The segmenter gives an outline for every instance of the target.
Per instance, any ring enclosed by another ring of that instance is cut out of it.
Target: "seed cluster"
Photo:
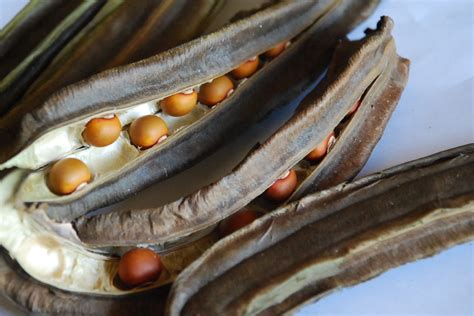
[[[203,84],[196,89],[191,89],[166,97],[158,102],[161,111],[169,116],[180,117],[191,113],[196,107],[198,102],[212,108],[228,97],[234,90],[236,86],[235,82],[249,77],[255,73],[261,65],[260,57],[256,56],[238,66],[227,75],[220,76],[207,83]],[[92,175],[85,163],[77,159],[81,163],[80,168],[77,162],[73,163],[68,158],[57,161],[55,165],[68,165],[68,172],[53,166],[50,170],[48,176],[48,185],[51,191],[58,195],[66,195],[72,193],[92,180]],[[137,118],[126,128],[131,144],[141,150],[145,150],[159,144],[169,136],[170,132],[166,122],[158,116],[152,114]],[[104,147],[113,144],[120,136],[123,129],[122,123],[117,115],[113,114],[105,117],[93,118],[85,125],[82,135],[85,144],[96,147]],[[275,58],[288,46],[288,41],[277,45],[262,55],[268,60]],[[84,176],[87,170],[88,177]]]

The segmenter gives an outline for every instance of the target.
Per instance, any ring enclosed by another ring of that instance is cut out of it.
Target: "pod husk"
[[[281,208],[217,243],[183,272],[174,283],[168,303],[168,315],[220,314],[231,315],[279,315],[292,311],[302,304],[317,300],[339,288],[354,285],[374,277],[391,268],[425,257],[433,255],[446,248],[474,239],[474,143],[394,167],[351,183],[346,183],[309,196]]]
[[[0,114],[5,113],[25,92],[29,86],[35,79],[48,65],[52,60],[71,39],[91,20],[104,4],[105,0],[97,0],[82,3],[74,1],[63,1],[58,3],[54,3],[49,6],[47,4],[37,5],[40,12],[36,13],[36,3],[32,3],[25,11],[32,10],[32,14],[25,17],[25,26],[20,25],[18,31],[12,30],[12,43],[6,45],[11,45],[6,52],[5,61],[6,69],[2,70],[8,72],[0,82]],[[23,37],[29,38],[30,34],[31,28],[36,28],[38,24],[43,24],[45,18],[50,20],[45,23],[45,29],[39,26],[40,35],[46,35],[41,41],[35,40],[35,35],[33,35],[33,43],[29,43],[27,39],[24,44],[30,49],[22,49]],[[48,25],[50,23],[56,24],[55,27]],[[18,21],[13,21],[13,28]],[[18,46],[19,54],[15,53]]]
[[[161,1],[151,0],[144,0],[138,5],[133,1],[125,1],[119,4],[112,2],[107,3],[99,14],[89,24],[55,59],[53,63],[35,82],[29,90],[27,94],[16,106],[11,116],[20,117],[36,108],[46,101],[48,97],[61,88],[84,79],[101,71],[143,59],[159,53],[193,39],[203,31],[221,4],[222,0],[201,0],[195,1],[181,0],[177,1],[165,0]],[[188,25],[182,26],[184,20]]]
[[[87,218],[83,217],[76,221],[75,226],[81,241],[98,246],[124,246],[137,243],[158,244],[166,247],[174,243],[186,242],[193,234],[213,225],[242,208],[262,193],[282,174],[303,159],[344,117],[352,105],[370,85],[365,102],[378,111],[361,109],[360,116],[354,116],[354,126],[360,126],[359,121],[365,120],[367,113],[390,113],[397,101],[406,82],[408,71],[408,62],[397,55],[393,38],[390,33],[394,23],[389,17],[383,17],[376,31],[370,31],[365,39],[352,43],[345,43],[340,47],[344,51],[350,46],[352,53],[344,58],[336,60],[330,70],[336,69],[336,65],[342,65],[303,102],[302,109],[289,121],[256,150],[252,151],[234,171],[220,180],[188,196],[166,205],[151,209],[136,209],[115,213],[101,214]],[[378,139],[383,130],[383,121],[380,127],[369,132],[377,134],[370,139]],[[349,136],[341,137],[340,142],[346,142],[357,136],[349,129]],[[352,174],[354,170],[348,167],[344,173]],[[351,166],[358,171],[364,164]],[[368,155],[363,149],[360,154],[364,157]],[[351,152],[357,157],[358,152]],[[373,147],[372,144],[363,148]],[[383,105],[379,106],[375,101]]]
[[[79,5],[79,1],[50,0],[52,1],[31,1],[0,31],[0,57],[3,61],[0,65],[0,77],[3,78],[21,62],[73,9]]]
[[[320,16],[315,24],[287,49],[286,52],[270,63],[243,84],[225,101],[201,119],[172,136],[166,143],[146,152],[133,162],[123,167],[120,173],[100,183],[90,184],[80,191],[60,200],[49,202],[45,208],[49,217],[58,221],[69,221],[91,210],[123,199],[155,182],[165,179],[188,167],[223,144],[245,127],[251,124],[276,107],[288,104],[323,73],[339,37],[345,34],[363,19],[372,12],[378,2],[374,1],[361,3],[357,1],[345,1],[341,3],[319,3],[310,7]],[[289,14],[295,14],[306,7],[303,2],[291,3],[282,2],[251,17],[232,24],[223,30],[128,67],[117,69],[131,71],[138,76],[147,76],[147,68],[157,68],[162,72],[171,66],[176,67],[181,66],[185,69],[194,62],[189,78],[196,82],[203,81],[202,77],[211,74],[206,71],[199,72],[200,62],[212,58],[213,64],[208,66],[217,71],[227,68],[224,57],[215,59],[215,52],[228,49],[231,60],[227,60],[227,64],[232,64],[232,60],[244,54],[254,54],[255,46],[266,45],[272,40],[291,37],[289,27],[293,27],[288,22]],[[257,40],[253,38],[241,45],[237,44],[245,34],[254,34],[240,31],[242,28],[247,29],[259,28]],[[184,87],[182,80],[171,86],[170,81],[162,80],[163,89],[173,89],[178,91]],[[177,59],[180,55],[188,57],[175,65],[154,63],[155,59],[164,61]],[[253,26],[262,19],[271,21],[262,28]],[[224,46],[212,47],[222,37],[226,38]],[[202,55],[201,51],[212,48],[213,54]],[[120,94],[128,87],[110,89]],[[276,84],[268,78],[285,78]],[[75,89],[74,100],[82,93]],[[126,98],[139,98],[129,94]],[[300,15],[295,22],[307,15]],[[110,82],[102,78],[101,83]],[[174,72],[170,71],[170,75],[172,80]],[[104,72],[104,76],[112,72]],[[78,101],[84,102],[84,97]],[[103,103],[101,109],[106,107]]]

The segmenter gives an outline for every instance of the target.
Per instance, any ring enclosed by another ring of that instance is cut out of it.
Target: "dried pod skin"
[[[226,76],[222,76],[215,79],[208,83],[203,84],[200,88],[199,95],[199,101],[204,104],[209,106],[213,106],[222,101],[229,95],[234,88],[233,82]]]
[[[181,93],[170,96],[164,99],[160,103],[160,107],[163,111],[165,113],[171,116],[177,117],[185,115],[189,113],[196,107],[198,95],[196,91],[190,91],[190,93]]]
[[[52,192],[59,195],[66,195],[73,192],[81,185],[88,182],[92,179],[92,175],[88,167],[81,160],[73,158],[66,158],[55,163],[49,172],[48,177],[48,185]]]
[[[162,268],[160,257],[156,253],[149,249],[143,248],[140,248],[131,250],[122,256],[119,264],[118,273],[121,281],[126,285],[130,287],[139,286],[156,280],[159,278]]]
[[[129,133],[131,142],[136,146],[143,149],[146,149],[154,145],[159,142],[162,138],[168,134],[168,128],[165,122],[160,117],[153,115],[147,115],[134,120],[130,126]]]
[[[219,224],[219,236],[224,237],[231,234],[236,231],[248,225],[260,216],[258,212],[251,210],[243,210],[233,215]]]
[[[12,47],[8,47],[10,29],[6,28],[6,33],[2,34],[2,44],[0,44],[0,57],[2,61],[0,68],[1,73],[9,70],[3,67],[12,68],[8,74],[0,75],[2,79],[0,82],[0,115],[8,112],[25,93],[30,85],[42,73],[52,60],[62,49],[66,45],[71,41],[78,32],[88,24],[91,19],[95,16],[106,1],[102,0],[89,2],[74,1],[51,1],[52,6],[46,10],[52,10],[39,19],[41,25],[35,28],[41,33],[42,28],[52,22],[57,24],[53,26],[45,27],[49,30],[43,30],[48,34],[43,34],[44,38],[37,45],[33,44],[26,52],[21,53],[21,45],[30,41],[31,39],[23,39],[31,36],[21,36],[21,26],[19,34],[16,34],[21,39]],[[31,8],[34,12],[36,7],[45,7],[43,1],[35,1],[27,5],[25,14]],[[16,21],[36,24],[35,17],[30,19],[27,14],[26,21]],[[21,58],[17,59],[16,48],[20,47],[18,56]],[[8,49],[7,55],[3,57],[4,49]],[[19,14],[16,18],[22,18],[23,14]]]
[[[286,175],[273,183],[265,192],[265,197],[275,202],[281,202],[286,200],[293,193],[297,186],[298,181],[296,172],[294,170],[290,170]]]
[[[322,142],[306,156],[306,159],[310,161],[317,161],[319,160],[326,155],[331,139],[334,139],[334,131],[332,131],[326,138],[323,142]]]
[[[259,64],[259,57],[255,57],[243,63],[238,67],[231,71],[231,74],[234,78],[239,79],[247,78],[256,72],[258,68]]]
[[[222,74],[227,73],[243,61],[264,51],[281,42],[293,39],[292,46],[269,66],[262,67],[260,75],[250,77],[245,85],[240,85],[235,95],[229,98],[218,108],[193,123],[181,133],[174,135],[166,142],[171,146],[158,146],[140,154],[139,159],[132,158],[118,172],[112,167],[107,177],[99,177],[82,191],[63,199],[49,199],[46,211],[49,217],[57,221],[70,221],[96,208],[120,201],[157,182],[173,175],[212,152],[248,125],[258,120],[271,110],[285,105],[303,91],[313,80],[324,72],[338,39],[369,15],[377,4],[376,0],[365,2],[324,0],[315,2],[301,2],[285,1],[273,4],[257,14],[203,38],[186,44],[184,49],[174,49],[142,62],[125,66],[118,72],[106,72],[75,85],[51,98],[31,114],[31,118],[37,117],[28,129],[17,132],[16,121],[1,121],[2,131],[12,135],[4,151],[0,151],[0,160],[10,157],[18,150],[27,146],[18,159],[12,158],[0,167],[22,165],[34,170],[38,160],[48,160],[47,155],[36,155],[34,163],[26,159],[38,143],[29,141],[37,138],[46,127],[53,130],[78,123],[73,117],[84,117],[89,113],[109,113],[115,109],[128,111],[139,100],[157,101],[174,93],[198,86]],[[24,200],[29,203],[39,203],[47,201],[44,196],[30,197]],[[291,80],[281,80],[277,86],[269,78],[285,78],[288,74],[291,69]],[[150,108],[157,105],[154,101],[142,105]],[[59,111],[59,104],[69,105]],[[160,80],[161,76],[165,76],[170,80]],[[210,47],[214,47],[212,54],[208,53]],[[123,125],[127,124],[119,113]],[[150,177],[142,177],[143,173],[148,173]],[[178,66],[181,71],[171,71]],[[255,103],[262,104],[256,110]],[[254,28],[260,31],[253,35]],[[190,154],[179,155],[182,151]],[[170,124],[170,130],[176,130]],[[222,62],[224,55],[227,62]],[[200,111],[205,109],[199,105]]]
[[[96,147],[104,147],[109,145],[115,142],[120,135],[122,127],[121,123],[118,117],[115,115],[111,118],[96,118],[89,121],[86,125],[84,130],[82,134],[85,141],[89,144]]]
[[[303,304],[316,301],[340,288],[351,286],[375,277],[385,271],[412,261],[431,256],[445,249],[474,239],[474,186],[474,143],[406,163],[360,179],[350,183],[344,183],[324,191],[307,196],[260,218],[251,225],[220,241],[182,272],[173,285],[167,304],[167,316],[200,314],[205,315],[280,315],[290,313]]]
[[[268,58],[274,58],[278,56],[285,50],[287,43],[281,43],[277,45],[264,53],[264,56]]]

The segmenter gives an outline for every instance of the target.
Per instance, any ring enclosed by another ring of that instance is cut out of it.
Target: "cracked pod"
[[[338,39],[371,13],[378,1],[361,2],[357,1],[282,1],[227,26],[220,30],[145,60],[127,66],[115,68],[63,89],[54,95],[38,108],[22,117],[21,121],[4,119],[0,123],[0,133],[6,133],[0,140],[2,148],[0,159],[4,162],[0,168],[17,167],[34,169],[22,185],[17,198],[24,202],[42,207],[50,218],[59,221],[69,221],[91,210],[126,198],[155,182],[167,178],[188,167],[214,150],[239,131],[248,126],[276,107],[288,104],[323,73]],[[247,79],[233,80],[235,92],[228,90],[223,101],[212,108],[199,102],[189,114],[179,117],[173,117],[161,111],[161,101],[176,94],[199,93],[201,87],[229,72],[251,58],[263,53],[279,43],[288,41],[292,43],[278,57],[271,59],[262,58],[257,72]],[[88,165],[92,173],[92,180],[80,190],[64,196],[53,195],[45,179],[53,162],[63,158],[78,158]],[[130,144],[128,127],[135,119],[146,115],[155,115],[164,120],[169,133],[158,138],[160,142],[146,150]],[[103,148],[91,147],[84,143],[82,133],[85,125],[93,118],[107,118],[116,115],[124,128],[118,139],[111,145]],[[276,83],[268,78],[284,78]]]
[[[292,312],[302,304],[317,300],[339,288],[351,286],[374,277],[389,269],[424,257],[431,256],[444,249],[474,239],[474,145],[470,144],[403,164],[349,183],[345,183],[306,197],[280,208],[216,244],[180,274],[173,286],[168,303],[168,315],[225,315],[279,315]]]
[[[408,61],[397,56],[394,40],[390,33],[394,23],[389,17],[382,17],[377,30],[368,30],[366,38],[353,42],[345,41],[337,48],[326,79],[312,92],[303,101],[298,112],[263,144],[254,150],[229,174],[218,181],[172,203],[155,208],[127,210],[79,218],[74,224],[81,241],[96,247],[124,247],[136,244],[147,244],[158,249],[164,249],[190,241],[202,235],[220,221],[243,208],[250,208],[260,212],[272,210],[277,204],[268,200],[263,193],[288,170],[297,175],[296,187],[289,199],[315,189],[319,190],[353,177],[363,166],[381,135],[406,83],[408,72]],[[310,151],[326,138],[334,130],[336,139],[325,157],[318,163],[310,163],[304,159]],[[355,102],[361,102],[358,110],[347,116]],[[351,157],[350,163],[345,162],[344,157]]]

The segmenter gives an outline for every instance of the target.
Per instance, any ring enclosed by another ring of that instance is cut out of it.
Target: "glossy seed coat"
[[[164,113],[168,114],[168,115],[176,117],[183,116],[189,113],[194,109],[197,104],[198,95],[196,91],[190,91],[189,93],[185,92],[186,93],[179,93],[168,97],[164,99],[160,102],[160,106]]]
[[[126,252],[119,261],[118,274],[120,279],[126,286],[133,287],[152,282],[158,279],[162,270],[162,264],[159,256],[154,252],[146,248],[139,248]]]
[[[160,141],[164,137],[168,134],[169,130],[164,120],[157,116],[153,115],[146,115],[134,120],[130,126],[129,133],[132,144],[140,148],[145,149],[151,147]]]
[[[76,190],[82,184],[90,182],[92,178],[92,174],[86,164],[80,160],[75,158],[66,158],[55,163],[50,170],[48,174],[48,186],[52,192],[58,195],[65,195],[70,194]]]
[[[333,131],[321,142],[321,143],[306,156],[306,159],[313,162],[319,160],[326,155],[327,152],[331,142],[333,142],[335,135]]]
[[[293,193],[296,188],[297,184],[297,176],[295,170],[289,170],[288,174],[274,182],[264,193],[265,197],[270,200],[276,202],[280,202],[284,201]]]
[[[243,63],[238,67],[231,71],[231,75],[235,78],[237,79],[241,79],[249,77],[254,74],[257,70],[259,65],[259,57],[255,57]]]
[[[234,88],[233,82],[226,76],[221,76],[208,83],[203,84],[200,88],[199,95],[199,102],[209,106],[213,106],[222,101],[229,95]]]
[[[115,142],[120,135],[122,127],[121,123],[118,117],[115,115],[111,118],[96,118],[89,121],[86,125],[82,135],[86,143],[92,146],[99,147],[104,147],[110,145]]]

